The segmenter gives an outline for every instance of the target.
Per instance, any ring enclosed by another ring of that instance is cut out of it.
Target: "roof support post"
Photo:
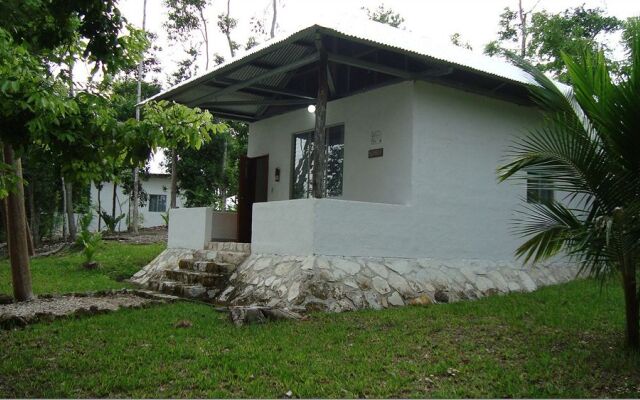
[[[329,89],[327,72],[328,68],[328,58],[326,50],[323,45],[321,36],[318,34],[316,38],[316,44],[319,53],[318,68],[318,88],[315,115],[314,144],[313,149],[313,162],[312,193],[314,198],[322,198],[326,196],[325,182],[326,160],[326,134],[325,130],[326,116],[326,109]]]

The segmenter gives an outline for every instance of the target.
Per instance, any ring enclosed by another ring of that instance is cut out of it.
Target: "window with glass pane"
[[[313,131],[296,134],[293,138],[292,165],[292,185],[291,198],[294,199],[311,197],[312,190],[313,146]],[[326,197],[338,197],[342,195],[343,179],[344,147],[344,125],[338,125],[326,129],[326,150],[327,158],[325,175],[326,183]]]
[[[166,210],[166,200],[167,196],[165,195],[156,195],[153,194],[149,195],[149,211],[152,212],[165,212]]]
[[[527,175],[527,203],[548,203],[554,201],[554,194],[553,190],[549,188],[542,178],[537,174],[530,171]]]

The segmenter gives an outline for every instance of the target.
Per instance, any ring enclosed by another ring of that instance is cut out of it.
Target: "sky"
[[[379,0],[278,0],[278,24],[276,35],[291,31],[315,20],[319,17],[349,20],[356,18],[367,18],[361,7],[374,8],[383,3],[405,17],[403,28],[438,43],[448,44],[450,35],[459,32],[463,40],[470,43],[474,52],[482,52],[484,45],[496,38],[499,16],[506,7],[517,8],[518,0],[388,0],[383,2]],[[157,77],[166,88],[168,75],[176,69],[176,63],[184,56],[182,44],[172,46],[167,39],[163,24],[167,18],[167,12],[163,5],[163,0],[147,0],[147,30],[158,34],[158,43],[163,49],[160,54],[162,73]],[[583,4],[589,7],[600,7],[609,14],[622,19],[640,15],[640,0],[523,0],[523,8],[556,12]],[[270,26],[271,16],[271,0],[231,0],[230,16],[238,20],[238,26],[232,33],[232,39],[243,45],[251,34],[251,18],[264,21],[267,31]],[[230,56],[226,38],[217,27],[217,16],[226,12],[227,0],[212,0],[205,17],[209,22],[210,54],[218,53],[229,60]],[[120,0],[119,8],[130,23],[142,27],[143,0]],[[152,172],[159,172],[161,157],[155,157],[151,164]],[[204,60],[200,60],[201,73],[204,69]],[[261,43],[267,37],[257,37]]]

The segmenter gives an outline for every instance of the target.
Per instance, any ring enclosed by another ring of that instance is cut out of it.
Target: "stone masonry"
[[[498,262],[478,260],[460,260],[454,261],[427,259],[380,258],[324,256],[309,256],[305,257],[253,254],[249,255],[245,253],[243,259],[235,255],[236,266],[228,277],[226,287],[215,291],[208,299],[213,302],[234,305],[258,305],[299,310],[321,310],[337,312],[369,308],[378,309],[409,304],[422,304],[450,302],[475,299],[490,295],[533,291],[539,287],[568,281],[577,277],[577,266],[561,263],[523,267],[510,262]],[[166,275],[165,270],[176,270],[180,260],[207,259],[218,259],[220,251],[204,250],[167,249],[146,267],[131,278],[134,283],[153,288],[153,284]]]

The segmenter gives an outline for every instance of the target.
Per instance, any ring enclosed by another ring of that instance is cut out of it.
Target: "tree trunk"
[[[139,170],[137,167],[133,169],[133,180],[132,197],[130,200],[130,227],[130,231],[136,234],[138,233],[139,207],[138,209],[139,200]]]
[[[65,215],[65,209],[67,201],[66,202],[66,197],[65,182],[64,177],[61,177],[62,195],[62,237],[64,241],[67,237],[68,232],[67,225]]]
[[[102,231],[101,230],[101,218],[102,220],[101,213],[102,209],[101,208],[101,197],[102,183],[100,183],[96,186],[97,192],[97,200],[98,228],[98,232]]]
[[[208,31],[207,22],[204,16],[204,12],[203,8],[198,8],[203,29],[202,34],[203,32],[203,37],[205,48],[205,70],[208,70],[209,66],[209,58],[210,60],[209,51],[209,44]]]
[[[636,279],[636,269],[635,264],[627,259],[625,259],[622,274],[623,286],[625,302],[626,320],[626,337],[627,343],[632,349],[640,349],[640,317]]]
[[[271,26],[270,35],[271,38],[274,38],[275,34],[275,30],[277,21],[277,0],[272,0],[273,14]]]
[[[139,197],[139,170],[137,166],[133,170],[133,181],[132,198],[129,203],[130,207],[130,224],[129,228],[133,233],[138,234],[138,229],[139,215],[138,211]],[[143,69],[144,59],[141,59],[138,65],[137,78],[137,104],[139,104],[142,99],[141,94],[142,89]],[[146,29],[146,16],[147,0],[143,0],[143,14],[142,29],[144,33]],[[140,121],[140,107],[136,105],[135,112],[136,121]]]
[[[117,189],[117,184],[114,180],[113,185],[112,198],[112,202],[111,217],[115,219],[116,209]]]
[[[171,154],[171,177],[170,200],[170,208],[176,208],[177,206],[177,161],[178,163],[177,151],[174,149],[172,149]]]
[[[13,149],[10,145],[5,145],[3,150],[5,163],[13,165],[16,174],[20,181],[14,191],[10,192],[6,200],[7,230],[7,240],[12,273],[12,278],[14,298],[18,301],[27,301],[33,298],[31,278],[29,267],[29,259],[27,233],[26,214],[24,200],[24,189],[22,183],[22,171],[20,159],[14,159],[15,155]]]
[[[39,222],[39,216],[36,210],[35,203],[34,186],[35,184],[34,179],[31,179],[27,188],[27,194],[29,211],[30,225],[29,223],[32,240],[32,244],[36,247],[40,247]]]
[[[226,137],[224,139],[224,146],[222,162],[222,180],[221,191],[222,207],[222,211],[226,211],[227,195],[226,175],[227,157],[228,145]]]
[[[522,0],[519,0],[519,8],[518,13],[520,21],[521,41],[520,57],[524,58],[526,56],[527,34],[528,36],[527,27],[527,14],[524,10],[522,4]]]
[[[235,55],[235,51],[233,46],[233,42],[231,39],[230,34],[231,30],[230,17],[230,1],[232,0],[227,0],[227,11],[225,23],[226,25],[225,33],[228,43],[230,50],[230,52],[232,59]]]
[[[326,148],[325,150],[326,138],[325,126],[326,120],[326,106],[328,98],[327,59],[327,53],[323,46],[320,38],[316,38],[316,43],[320,55],[320,59],[318,63],[318,89],[316,102],[314,140],[313,157],[313,197],[318,198],[322,198],[326,196],[325,183],[326,157]]]
[[[74,241],[76,237],[77,232],[76,227],[74,216],[73,203],[73,184],[69,181],[65,181],[66,203],[65,208],[66,210],[68,227],[69,239],[70,241]]]

